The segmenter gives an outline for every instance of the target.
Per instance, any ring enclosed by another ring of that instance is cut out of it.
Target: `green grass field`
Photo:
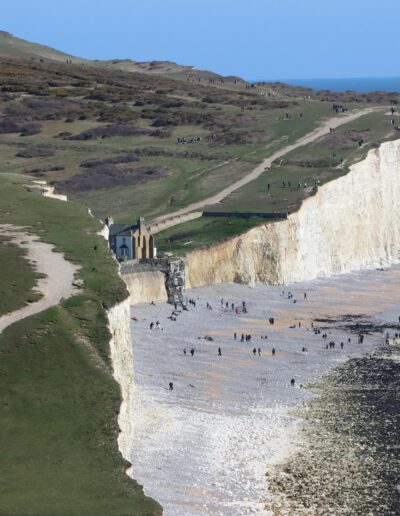
[[[33,290],[36,284],[36,281],[39,275],[35,273],[34,267],[25,257],[26,253],[20,248],[12,243],[6,238],[0,237],[0,315],[7,313],[22,307],[29,303],[36,301],[41,297],[39,293]]]
[[[210,132],[194,126],[177,127],[168,138],[156,139],[149,137],[118,137],[89,141],[67,141],[54,138],[59,133],[66,130],[77,134],[91,127],[106,125],[87,121],[77,121],[71,124],[50,121],[43,124],[43,131],[39,134],[22,138],[11,134],[0,135],[0,152],[5,160],[3,172],[19,173],[40,168],[63,167],[61,171],[49,171],[35,178],[57,183],[82,171],[80,164],[89,158],[105,158],[130,152],[135,149],[155,148],[174,153],[176,156],[140,156],[139,166],[167,166],[169,171],[167,180],[146,182],[129,186],[101,189],[94,187],[90,191],[68,192],[69,197],[91,207],[94,214],[100,217],[112,214],[117,221],[128,222],[140,215],[150,219],[187,205],[217,192],[249,172],[264,158],[316,127],[321,119],[329,115],[329,106],[325,104],[315,104],[299,101],[299,106],[291,110],[292,120],[283,120],[283,109],[264,111],[253,110],[251,114],[252,130],[266,135],[266,141],[228,145],[215,145],[204,140]],[[22,158],[15,155],[23,149],[45,145],[55,151],[55,157]],[[195,144],[182,146],[175,143],[178,137],[189,138],[193,136],[203,136],[203,140]],[[183,157],[185,152],[198,154],[205,159]],[[240,116],[239,109],[235,108],[233,115]],[[303,118],[298,117],[300,112],[304,113]],[[149,127],[144,122],[143,127]]]
[[[231,212],[242,211],[291,213],[299,209],[303,200],[316,193],[318,187],[348,173],[349,169],[352,164],[365,158],[369,150],[377,147],[382,142],[398,138],[400,134],[391,128],[389,116],[382,111],[366,115],[355,121],[338,128],[333,135],[329,135],[313,143],[297,149],[276,162],[255,180],[233,193],[219,204],[206,207],[208,211]],[[193,241],[186,247],[187,251],[208,245],[210,241],[204,242],[198,232],[203,224],[207,224],[207,233],[212,235],[212,242],[216,243],[226,238],[242,232],[242,226],[237,217],[232,217],[232,225],[226,234],[226,226],[220,222],[220,218],[208,219],[200,219],[176,226],[157,234],[157,242],[161,242],[161,246],[157,244],[160,251],[166,250],[165,243],[168,239],[169,252],[181,254],[185,252],[180,236],[183,232],[187,241]],[[266,222],[253,217],[251,225],[262,224]],[[364,140],[360,148],[357,139],[358,135]],[[193,232],[193,239],[189,236]]]
[[[124,473],[127,466],[117,448],[117,416],[121,400],[119,388],[112,376],[109,354],[107,321],[103,307],[111,306],[127,296],[126,290],[116,271],[116,266],[102,238],[96,235],[98,221],[88,216],[85,207],[46,198],[32,192],[3,175],[0,179],[0,220],[5,223],[27,225],[45,241],[51,243],[70,260],[81,265],[81,277],[84,281],[84,292],[53,308],[8,327],[0,336],[0,395],[2,410],[0,421],[0,439],[3,445],[0,460],[1,491],[0,496],[0,513],[10,515],[70,516],[75,515],[142,515],[161,514],[160,506],[144,496],[141,488]],[[9,281],[11,271],[1,267],[0,272],[0,286]],[[19,263],[17,270],[26,275],[25,263]],[[33,274],[30,270],[28,280],[32,283]],[[22,294],[17,298],[19,304],[23,298]]]
[[[158,252],[160,255],[166,252],[172,252],[176,255],[181,256],[192,250],[197,248],[210,246],[218,242],[231,238],[247,231],[253,227],[261,224],[265,224],[266,220],[259,217],[251,217],[247,219],[232,216],[234,217],[202,217],[179,225],[173,228],[163,231],[156,235]]]

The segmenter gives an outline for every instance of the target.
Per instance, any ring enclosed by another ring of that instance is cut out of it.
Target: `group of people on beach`
[[[221,297],[220,304],[224,312],[228,311],[236,313],[248,313],[248,308],[245,300],[240,304],[236,304]],[[233,332],[233,339],[242,343],[248,343],[252,341],[252,335],[242,333],[239,340],[238,332]],[[175,309],[169,318],[173,321],[177,321],[178,317],[182,312],[185,307],[175,304]],[[261,357],[262,351],[261,347],[254,346],[249,351],[255,356]],[[182,349],[184,355],[194,357],[196,348],[192,347],[188,350],[186,347]],[[159,321],[150,323],[150,330],[163,330]],[[335,340],[332,340],[325,344],[325,350],[334,350],[336,346]],[[321,330],[314,326],[314,322],[311,322],[311,328],[307,328],[307,330],[311,329],[315,335],[321,335]],[[284,290],[281,295],[296,302],[294,295],[290,290],[286,294]],[[186,300],[186,309],[188,311],[187,304],[196,309],[196,300],[192,298]],[[361,331],[358,335],[358,343],[362,344],[364,340],[364,335]],[[300,320],[293,324],[290,328],[302,328]],[[214,339],[207,334],[205,337],[197,337],[200,339],[202,338],[213,343]],[[274,325],[275,321],[275,317],[271,316],[267,319],[270,325]],[[222,358],[222,349],[220,345],[217,348],[217,355]],[[213,310],[211,303],[207,301],[205,305],[207,310]],[[305,355],[309,354],[307,349],[304,345],[300,351]],[[271,354],[274,358],[277,352],[275,347],[272,347]],[[326,341],[328,336],[327,332],[322,333],[322,339]],[[169,382],[169,390],[173,391],[174,387],[173,382]],[[295,380],[293,377],[290,381],[290,386],[295,386]],[[303,300],[307,301],[307,292],[303,292]],[[261,335],[260,339],[268,339],[268,335]],[[343,340],[340,344],[340,350],[344,348]],[[394,335],[400,339],[400,333]],[[351,338],[348,338],[348,342],[351,342]],[[156,305],[152,301],[151,305]]]

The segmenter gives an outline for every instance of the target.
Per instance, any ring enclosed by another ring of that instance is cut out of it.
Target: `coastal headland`
[[[172,63],[99,62],[80,59],[0,33],[0,224],[9,229],[0,237],[0,291],[7,302],[0,304],[0,390],[3,409],[0,436],[7,445],[0,464],[4,495],[0,495],[0,512],[11,515],[33,513],[45,516],[96,514],[153,515],[164,514],[250,514],[269,510],[284,514],[291,494],[300,492],[294,481],[282,482],[282,469],[297,451],[301,415],[290,411],[315,397],[307,386],[336,365],[346,366],[345,360],[383,347],[382,333],[397,330],[398,273],[400,232],[398,200],[400,196],[399,94],[314,91],[275,83],[250,84],[238,77],[225,77]],[[172,316],[163,272],[155,270],[122,274],[107,244],[102,220],[109,216],[122,225],[144,215],[150,226],[164,223],[156,238],[159,255],[166,261],[178,260],[185,272],[186,294],[196,304]],[[305,458],[295,458],[294,471],[304,471]],[[298,496],[299,503],[319,508],[317,501]]]

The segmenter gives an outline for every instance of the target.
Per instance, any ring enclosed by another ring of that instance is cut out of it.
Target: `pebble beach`
[[[223,284],[194,289],[187,292],[187,297],[196,303],[171,318],[174,307],[164,303],[134,305],[131,309],[135,376],[136,380],[135,435],[132,454],[133,474],[147,494],[160,501],[166,515],[206,515],[279,514],[278,485],[273,477],[280,465],[289,463],[302,446],[304,419],[300,412],[319,395],[310,385],[318,384],[325,375],[353,359],[384,348],[384,334],[397,332],[400,292],[400,266],[389,269],[366,271],[342,276],[283,286]],[[251,340],[240,341],[242,335],[251,335]],[[359,343],[359,333],[364,335],[363,342]],[[232,305],[241,309],[238,314]]]

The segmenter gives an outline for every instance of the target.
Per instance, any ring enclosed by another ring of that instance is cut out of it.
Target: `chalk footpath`
[[[28,233],[28,228],[21,228],[9,225],[0,225],[0,235],[10,238],[13,243],[19,246],[27,251],[27,259],[33,262],[37,272],[45,275],[45,277],[39,279],[35,290],[43,295],[38,301],[7,314],[0,317],[0,333],[7,327],[13,323],[40,312],[58,304],[63,298],[66,299],[77,293],[77,289],[73,284],[78,267],[66,260],[61,253],[55,252],[53,246],[39,240],[37,236]]]

